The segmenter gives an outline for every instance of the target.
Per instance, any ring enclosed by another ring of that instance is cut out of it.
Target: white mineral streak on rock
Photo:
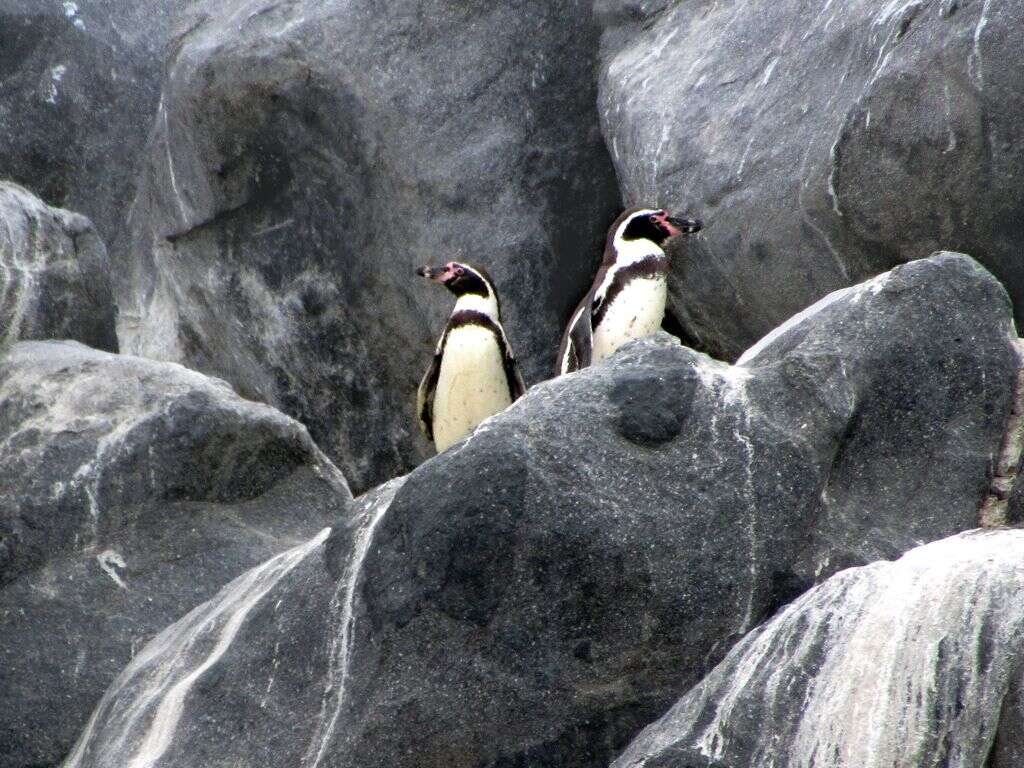
[[[981,89],[984,85],[984,74],[982,64],[981,37],[983,31],[987,25],[989,19],[988,15],[991,0],[984,0],[975,29],[973,37],[973,44],[972,51],[968,60],[968,73],[972,75],[978,88]]]
[[[123,557],[117,552],[113,550],[107,550],[96,556],[97,560],[102,570],[122,589],[127,590],[127,586],[116,570],[126,568],[126,563]]]
[[[377,526],[384,517],[404,479],[399,479],[390,482],[377,491],[377,496],[364,513],[360,528],[356,534],[344,577],[340,581],[331,606],[332,615],[337,617],[330,657],[330,665],[316,730],[301,762],[301,768],[318,768],[332,739],[345,703],[346,686],[349,674],[355,620],[354,611],[356,587]]]
[[[780,768],[915,768],[937,765],[977,766],[985,762],[1008,690],[1020,681],[1017,662],[1024,647],[1024,530],[1003,530],[969,532],[914,549],[901,559],[843,571],[798,599],[760,630],[748,636],[664,718],[643,733],[615,767],[639,766],[656,753],[691,748],[714,760]]]
[[[51,68],[50,73],[51,79],[48,88],[48,95],[46,101],[52,104],[57,104],[58,90],[58,86],[62,80],[67,71],[67,65],[56,65]]]
[[[173,741],[187,696],[194,685],[228,650],[250,613],[281,580],[324,542],[330,532],[328,528],[306,543],[282,553],[235,579],[217,595],[162,632],[143,648],[107,691],[63,768],[78,768],[82,766],[121,766],[125,768],[154,768]],[[95,730],[101,714],[105,725],[102,731]]]
[[[5,323],[7,328],[0,326],[0,348],[13,343],[18,339],[30,305],[36,295],[35,285],[40,271],[46,267],[48,255],[45,248],[39,247],[39,243],[28,240],[23,234],[24,230],[15,231],[8,220],[23,217],[41,220],[47,215],[47,209],[40,201],[17,187],[7,186],[3,192],[13,201],[11,205],[0,210],[0,223],[4,225],[5,234],[0,240],[0,267],[3,292],[0,296],[0,323]],[[8,314],[4,304],[10,294],[12,307]]]

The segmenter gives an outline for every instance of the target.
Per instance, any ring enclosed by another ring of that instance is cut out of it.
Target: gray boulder
[[[772,327],[830,291],[941,248],[971,253],[1006,284],[1020,318],[1024,316],[1024,262],[1020,258],[1024,204],[1021,110],[1024,106],[1023,2],[936,0],[831,3],[808,0],[728,0],[709,6],[664,1],[604,0],[598,5],[606,28],[599,92],[602,123],[627,203],[653,201],[694,211],[707,222],[703,239],[682,242],[674,255],[671,306],[688,337],[730,360]]]
[[[365,501],[353,526],[334,530],[321,557],[304,557],[296,585],[264,593],[264,573],[278,572],[284,560],[266,566],[168,631],[113,686],[66,767],[234,765],[477,767],[607,765],[638,733],[717,663],[735,642],[780,606],[842,567],[902,554],[921,542],[975,527],[1013,400],[1018,368],[1009,301],[1000,285],[974,261],[959,255],[939,255],[834,296],[766,338],[739,367],[718,363],[664,335],[629,345],[608,363],[540,385],[511,408],[481,425],[471,437]],[[228,645],[197,653],[192,638],[208,632]],[[252,609],[223,613],[213,629],[202,623],[224,603]],[[286,686],[276,682],[287,665],[297,665]]]
[[[14,184],[0,181],[0,351],[16,341],[26,339],[73,339],[108,351],[117,351],[115,328],[116,311],[110,285],[110,268],[105,247],[88,219],[78,214],[48,206],[26,190]]]
[[[0,0],[0,169],[0,178],[10,178],[32,190],[50,205],[69,208],[87,215],[116,255],[127,245],[125,222],[135,189],[136,170],[157,105],[166,45],[171,36],[177,12],[190,0]]]
[[[246,570],[289,547],[347,513],[351,498],[342,476],[317,449],[301,425],[268,407],[241,400],[227,385],[175,365],[107,354],[70,342],[22,342],[0,358],[0,766],[6,768],[53,765],[65,755],[107,686],[149,638]]]
[[[1020,667],[1024,652],[1024,572],[1021,566],[1024,530],[972,531],[914,549],[899,560],[843,571],[787,607],[781,614],[743,639],[721,664],[633,742],[612,768],[742,768],[771,765],[780,768],[936,768],[940,766],[1016,766],[1024,756],[1024,715]]]
[[[372,0],[283,3],[273,0],[198,3],[171,59],[133,215],[132,260],[121,290],[119,336],[127,352],[179,362],[226,379],[245,396],[270,403],[307,424],[316,440],[359,490],[405,471],[430,453],[415,425],[414,394],[451,304],[450,296],[414,276],[414,267],[461,257],[492,271],[504,300],[505,324],[529,380],[550,374],[559,332],[599,261],[604,230],[620,207],[619,190],[598,129],[594,72],[598,35],[585,0],[534,0],[513,4],[484,1],[404,0],[383,7]]]

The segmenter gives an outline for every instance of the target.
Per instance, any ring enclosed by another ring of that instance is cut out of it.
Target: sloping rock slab
[[[716,668],[657,722],[646,729],[614,764],[614,768],[741,768],[770,765],[782,768],[935,768],[942,766],[1012,766],[1024,755],[1021,665],[1024,648],[1024,530],[972,531],[914,549],[899,560],[844,571],[807,593],[764,626],[744,638]]]
[[[314,446],[303,426],[268,407],[241,400],[226,384],[173,365],[101,353],[72,342],[23,342],[0,358],[0,767],[9,768],[53,764],[65,755],[107,686],[130,659],[160,629],[212,595],[235,576],[300,541],[347,512],[351,497],[342,477]]]
[[[826,293],[942,247],[972,254],[1006,284],[1020,319],[1024,314],[1024,261],[1019,257],[1024,223],[1024,158],[1017,149],[1024,141],[1024,72],[1022,0],[857,0],[841,3],[813,0],[732,0],[670,3],[666,0],[601,0],[597,7],[606,26],[600,88],[602,124],[627,204],[651,201],[690,209],[706,221],[703,239],[684,241],[673,262],[672,308],[683,329],[718,355],[731,360],[775,325]]]
[[[71,212],[49,207],[26,190],[12,183],[0,181],[0,352],[15,341],[33,339],[72,339],[107,351],[117,351],[115,328],[116,310],[110,284],[110,268],[105,247],[87,218]]]
[[[315,749],[322,731],[332,732],[338,715],[334,700],[345,688],[346,679],[335,677],[350,651],[355,607],[351,585],[359,572],[375,527],[404,481],[399,478],[359,498],[348,521],[280,554],[239,577],[211,599],[162,632],[136,656],[108,690],[64,766],[103,765],[145,766],[168,765],[311,765],[323,758]],[[208,710],[216,699],[217,721],[197,714]],[[221,729],[219,723],[245,723],[245,727]],[[325,679],[338,682],[338,689],[324,689]],[[220,733],[216,739],[209,739],[211,726]]]
[[[328,604],[289,592],[277,613],[247,620],[228,651],[210,668],[193,662],[181,675],[210,676],[210,686],[192,685],[159,766],[230,765],[264,754],[266,763],[327,767],[606,766],[648,724],[713,667],[736,641],[783,604],[843,566],[888,556],[975,526],[1010,409],[1018,366],[1008,299],[999,284],[975,262],[963,256],[941,254],[831,298],[766,339],[741,366],[730,367],[677,344],[665,335],[630,345],[609,363],[541,385],[504,413],[485,422],[470,438],[412,472],[390,502],[382,498],[352,531],[340,529],[330,540],[326,569],[338,583],[329,607],[333,628],[327,636],[284,637],[280,622],[317,625]],[[155,764],[148,758],[133,762],[168,694],[150,700],[150,678],[140,670],[121,679],[67,768]],[[269,684],[253,660],[266,659],[278,642],[300,642],[311,659],[326,654],[317,707],[288,689],[272,691],[293,725],[290,737],[242,716],[223,691]],[[176,646],[161,653],[160,664],[185,652]],[[244,743],[224,743],[223,733],[244,733]],[[125,715],[141,708],[150,714],[136,720]]]
[[[480,264],[493,274],[503,300],[505,326],[529,380],[551,374],[559,333],[596,268],[605,229],[620,208],[619,190],[599,131],[594,77],[599,33],[586,0],[530,0],[512,5],[484,0],[395,0],[383,8],[378,0],[306,2],[204,0],[198,4],[171,60],[134,210],[131,276],[120,293],[120,341],[131,354],[175,361],[225,379],[245,396],[272,404],[308,425],[317,442],[360,491],[406,471],[431,453],[415,427],[414,392],[451,305],[450,296],[414,277],[415,266],[457,258]]]

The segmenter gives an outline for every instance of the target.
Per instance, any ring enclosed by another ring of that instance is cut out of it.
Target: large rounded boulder
[[[606,28],[600,86],[602,124],[627,203],[657,200],[661,205],[690,208],[707,222],[703,239],[681,244],[673,263],[672,310],[689,339],[730,360],[777,324],[827,293],[939,248],[971,253],[1005,283],[1020,317],[1024,316],[1024,262],[1020,257],[1024,215],[1024,158],[1017,149],[1024,140],[1024,72],[1022,0],[902,0],[835,3],[812,0],[730,0],[707,4],[603,0],[598,7]]]

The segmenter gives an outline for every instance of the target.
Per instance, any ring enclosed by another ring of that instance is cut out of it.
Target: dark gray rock
[[[89,216],[114,254],[119,255],[127,245],[125,222],[135,187],[136,170],[157,105],[166,44],[172,33],[175,17],[188,0],[0,0],[0,178],[10,178],[33,191],[50,205],[69,208]]]
[[[415,426],[414,394],[451,304],[449,296],[413,276],[414,267],[458,257],[488,267],[502,292],[506,328],[529,380],[550,374],[562,325],[594,273],[606,227],[619,209],[619,191],[598,128],[594,77],[598,35],[585,0],[539,0],[510,4],[484,1],[404,0],[382,7],[372,0],[284,3],[273,0],[248,0],[228,6],[215,0],[199,4],[171,59],[134,213],[132,263],[120,296],[120,341],[134,354],[182,362],[230,381],[243,395],[272,404],[304,422],[357,489],[402,473],[429,453]]]
[[[368,500],[353,527],[334,531],[312,587],[290,587],[278,596],[247,587],[222,593],[218,601],[258,606],[234,622],[224,614],[227,648],[197,653],[188,644],[201,627],[214,602],[170,630],[112,688],[67,768],[117,765],[225,767],[236,765],[476,767],[607,765],[632,738],[723,658],[731,645],[785,602],[845,565],[901,554],[920,543],[975,526],[1012,402],[1018,369],[1009,301],[997,281],[964,256],[943,255],[909,265],[836,296],[773,334],[740,366],[728,367],[662,336],[631,344],[608,363],[538,386],[504,413],[485,422],[472,436]],[[322,695],[273,683],[271,657],[279,643],[293,645],[299,675]],[[246,704],[269,690],[268,712],[287,712],[286,727]],[[325,610],[331,614],[328,635],[287,635],[288,626],[321,627]]]
[[[239,577],[210,600],[161,633],[136,656],[108,690],[63,766],[102,765],[148,766],[186,764],[192,766],[260,765],[307,766],[320,761],[316,748],[322,730],[334,728],[334,697],[345,688],[345,677],[338,678],[339,667],[350,651],[355,608],[351,584],[358,577],[376,526],[404,481],[399,478],[362,496],[353,508],[352,514],[333,531],[326,530]],[[114,727],[124,736],[110,741],[104,737]],[[335,681],[339,687],[325,690],[325,681]],[[212,713],[211,705],[218,710],[212,719],[199,712]],[[209,739],[211,727],[219,736]]]
[[[87,218],[71,212],[50,207],[18,185],[0,181],[0,352],[15,341],[33,339],[72,339],[109,351],[117,351],[115,328],[116,311],[110,284],[110,268],[105,247]]]
[[[105,354],[72,342],[22,342],[0,357],[0,767],[52,766],[65,755],[107,686],[149,638],[242,572],[312,535],[316,530],[346,514],[351,498],[342,476],[317,449],[302,426],[269,407],[241,400],[227,385],[176,365]]]
[[[694,2],[680,3],[603,0],[604,56],[600,80],[602,124],[627,204],[652,201],[694,212],[707,222],[702,238],[682,241],[674,255],[670,305],[685,334],[724,359],[732,359],[774,326],[828,292],[939,248],[971,253],[1005,283],[1020,317],[1024,317],[1024,262],[1018,257],[1024,233],[1024,158],[1016,149],[1024,140],[1024,72],[1022,0],[899,0],[835,4],[813,0]]]
[[[746,768],[750,766],[849,768],[972,766],[1013,766],[1024,756],[1024,712],[1021,708],[1020,662],[1024,654],[1024,574],[1021,564],[1024,530],[968,532],[914,549],[899,560],[844,571],[801,597],[778,616],[743,639],[715,669],[658,721],[647,728],[612,766],[616,768]]]

